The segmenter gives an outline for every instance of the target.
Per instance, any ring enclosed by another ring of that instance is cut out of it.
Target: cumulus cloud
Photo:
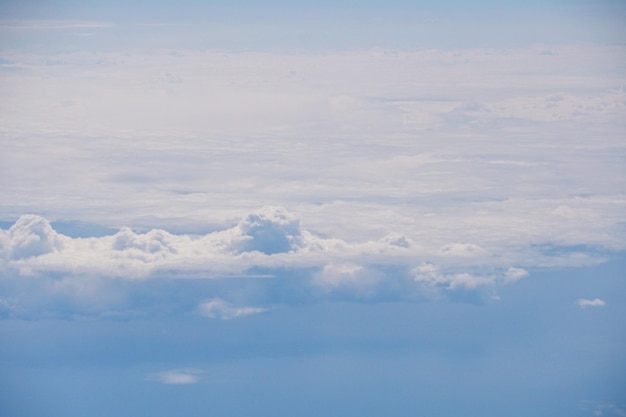
[[[521,268],[509,267],[505,272],[503,275],[503,280],[506,282],[514,282],[527,276],[528,276],[528,272],[524,269]]]
[[[412,270],[414,280],[419,283],[423,283],[432,286],[440,286],[449,290],[462,289],[474,289],[481,286],[491,285],[495,283],[495,276],[477,276],[466,272],[454,273],[445,273],[437,266],[431,263],[425,263],[416,267]]]
[[[580,308],[595,307],[604,307],[607,303],[603,300],[598,298],[592,299],[583,299],[578,299],[577,303]]]
[[[239,275],[253,267],[280,268],[327,268],[319,276],[326,276],[328,283],[337,281],[336,277],[345,276],[340,281],[345,283],[349,274],[337,274],[337,265],[403,264],[412,263],[411,258],[419,255],[419,249],[412,240],[398,233],[388,234],[377,240],[349,243],[342,239],[320,237],[302,228],[299,218],[281,207],[268,206],[248,214],[233,227],[201,235],[175,235],[158,228],[140,234],[125,226],[114,235],[86,238],[73,238],[57,233],[43,217],[32,215],[23,216],[6,232],[0,235],[0,252],[6,269],[20,271],[23,275],[52,272],[133,278],[176,275],[180,273],[203,272],[209,275]],[[463,257],[470,260],[472,250],[463,250]]]
[[[239,318],[262,313],[268,310],[263,308],[247,306],[236,306],[224,300],[217,298],[203,302],[198,307],[199,314],[212,319],[218,319],[227,320]]]
[[[55,232],[48,221],[44,218],[36,215],[22,215],[4,236],[2,252],[7,256],[13,259],[19,259],[37,256],[48,253],[62,250],[67,239]]]
[[[296,249],[301,246],[301,240],[300,223],[298,219],[283,208],[279,207],[264,207],[264,208],[249,215],[239,223],[237,227],[241,234],[241,239],[234,244],[235,248],[240,252],[252,251],[255,250],[267,254],[272,254],[291,251]]]
[[[59,271],[133,277],[147,276],[156,272],[166,274],[171,271],[197,268],[226,273],[241,270],[236,265],[243,264],[243,269],[255,265],[255,259],[261,260],[271,255],[295,251],[307,245],[323,250],[324,245],[315,245],[315,239],[308,234],[308,242],[303,241],[299,220],[282,208],[266,207],[248,215],[237,225],[228,229],[200,236],[186,235],[175,235],[159,229],[154,229],[144,233],[138,233],[125,226],[112,236],[88,238],[72,238],[57,233],[45,218],[34,215],[21,216],[11,228],[0,236],[0,253],[8,266],[26,273],[30,271]],[[246,253],[247,259],[241,258]]]
[[[253,306],[272,304],[290,294],[299,299],[395,300],[416,298],[421,291],[468,291],[490,288],[516,281],[528,274],[521,268],[494,266],[492,274],[485,274],[480,268],[489,254],[476,245],[452,243],[446,253],[425,248],[403,234],[390,232],[375,240],[351,242],[334,237],[323,237],[304,229],[299,217],[281,207],[268,206],[252,212],[230,227],[200,235],[174,234],[161,229],[137,232],[125,226],[112,235],[75,238],[58,233],[45,218],[33,215],[22,216],[7,230],[0,230],[0,314],[6,317],[68,316],[90,314],[112,315],[139,314],[143,311],[194,311],[208,318],[228,320],[266,312],[265,308]],[[232,283],[212,287],[218,290],[210,300],[199,298],[199,294],[190,294],[184,289],[190,279],[197,280],[228,280]],[[178,290],[170,295],[147,289],[150,285],[161,286],[164,280],[176,280]],[[233,304],[227,301],[233,295],[243,304]],[[426,257],[432,257],[432,262],[421,261]],[[257,280],[254,285],[244,278]],[[240,298],[242,292],[250,297]]]
[[[187,368],[185,369],[177,369],[165,371],[149,375],[147,379],[169,385],[183,385],[194,384],[199,383],[203,372],[201,370],[192,368]]]
[[[463,289],[467,290],[471,290],[483,287],[487,287],[492,288],[500,284],[506,284],[514,282],[528,275],[527,271],[521,268],[510,267],[505,270],[496,271],[490,274],[485,274],[478,271],[474,273],[467,272],[447,271],[443,268],[432,263],[425,262],[412,269],[412,275],[415,282],[433,287],[440,287],[449,290]]]
[[[176,253],[176,250],[173,246],[174,236],[162,230],[152,230],[144,234],[138,234],[133,232],[130,228],[125,227],[113,236],[112,250],[121,251],[132,250],[151,254],[160,253]]]

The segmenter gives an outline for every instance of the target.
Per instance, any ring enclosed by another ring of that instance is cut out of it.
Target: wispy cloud
[[[42,20],[5,20],[0,20],[0,29],[40,30],[55,30],[78,29],[96,29],[105,28],[113,26],[113,23],[107,22],[91,21],[69,20],[52,20],[48,19]]]
[[[263,313],[268,310],[263,308],[247,306],[236,306],[222,299],[212,299],[202,303],[197,307],[200,314],[206,317],[214,319],[220,319],[227,320],[246,317],[247,316]]]
[[[191,368],[187,368],[183,369],[175,369],[152,374],[147,377],[148,380],[154,381],[170,385],[182,385],[195,384],[201,381],[202,370]]]
[[[593,299],[579,299],[577,302],[578,306],[582,308],[591,307],[603,307],[607,304],[604,300],[597,298]]]

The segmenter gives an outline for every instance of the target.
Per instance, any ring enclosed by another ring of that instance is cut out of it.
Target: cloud
[[[443,273],[439,267],[431,263],[424,263],[412,269],[413,278],[416,282],[435,287],[442,287],[448,290],[463,289],[470,290],[485,286],[493,286],[496,282],[496,276],[486,276],[474,275],[466,272],[454,273]]]
[[[435,253],[425,249],[406,236],[398,233],[390,233],[377,240],[350,242],[332,237],[322,237],[302,228],[299,218],[281,207],[266,206],[247,215],[234,226],[202,235],[173,234],[161,229],[152,229],[142,234],[124,226],[116,234],[99,237],[73,238],[57,233],[45,218],[33,215],[21,216],[9,230],[0,234],[0,252],[5,270],[16,271],[23,275],[58,273],[73,275],[82,274],[128,278],[173,277],[191,273],[204,273],[207,277],[218,276],[240,275],[253,268],[319,268],[318,282],[328,286],[339,285],[343,286],[352,281],[356,283],[375,282],[380,274],[378,265],[413,267],[420,258],[431,256],[445,268],[447,264],[470,267],[483,262],[491,255],[477,245],[453,243],[444,246],[444,250]],[[471,286],[478,278],[470,280],[460,274],[455,281],[462,286]],[[522,274],[521,270],[511,269],[506,279]]]
[[[386,282],[389,278],[381,271],[371,267],[366,267],[352,263],[329,263],[314,275],[313,280],[313,284],[317,287],[329,293],[336,292],[340,292],[352,294],[359,298],[363,297],[370,298],[375,297],[380,286]]]
[[[543,46],[502,50],[362,50],[349,52],[301,53],[164,50],[125,55],[119,52],[29,53],[2,50],[2,61],[22,68],[1,74],[9,89],[0,105],[1,133],[7,137],[1,155],[4,221],[25,212],[49,213],[50,218],[130,227],[134,230],[223,230],[241,221],[239,230],[233,230],[229,249],[234,252],[289,253],[307,248],[306,237],[296,219],[281,218],[282,214],[253,213],[262,205],[288,207],[316,234],[350,243],[376,242],[383,236],[397,233],[424,250],[421,259],[441,263],[437,257],[504,258],[507,265],[567,265],[594,261],[538,253],[541,246],[586,246],[603,250],[623,250],[626,206],[621,184],[623,141],[621,124],[625,94],[614,57],[623,55],[623,46],[576,45],[555,47],[555,56],[540,56]],[[184,83],[163,83],[163,73],[182,78]],[[161,250],[145,256],[172,257]],[[587,128],[596,129],[591,141]],[[52,77],[50,63],[57,63]],[[564,79],[563,70],[574,72]]]
[[[198,308],[199,313],[204,316],[213,319],[218,319],[227,320],[239,318],[262,313],[267,311],[267,309],[256,307],[246,306],[242,307],[238,307],[221,299],[216,298],[204,302],[199,305]]]
[[[266,254],[272,254],[291,251],[296,249],[301,246],[301,236],[299,220],[289,213],[284,208],[278,207],[266,207],[254,213],[250,214],[238,224],[238,228],[241,233],[242,239],[234,245],[238,251],[243,252],[256,250]]]
[[[439,251],[443,254],[451,256],[472,256],[481,255],[486,253],[486,251],[478,245],[469,243],[451,243],[442,247]]]
[[[623,193],[623,83],[615,57],[624,55],[624,47],[595,45],[550,46],[554,55],[542,55],[543,46],[487,50],[401,49],[362,49],[350,51],[240,52],[196,48],[169,50],[164,45],[129,55],[112,46],[107,52],[76,50],[72,52],[1,50],[2,82],[8,88],[0,103],[0,134],[3,138],[0,220],[17,222],[0,233],[0,297],[11,302],[4,307],[5,314],[26,314],[27,309],[49,312],[69,304],[82,312],[127,311],[147,299],[178,311],[193,311],[205,299],[187,294],[171,306],[163,298],[146,296],[146,286],[173,280],[231,281],[225,285],[254,287],[254,296],[239,298],[227,291],[203,293],[216,299],[241,301],[242,305],[270,305],[288,293],[306,299],[342,298],[375,300],[412,298],[419,291],[434,293],[490,292],[523,278],[534,267],[573,267],[601,262],[626,249],[626,200]],[[54,222],[74,221],[119,230],[105,236],[77,237]],[[249,277],[273,277],[250,284]],[[46,213],[46,218],[21,213]]]
[[[298,216],[281,207],[267,206],[249,213],[231,227],[203,234],[174,234],[158,228],[139,233],[125,226],[113,234],[96,237],[71,237],[58,233],[45,218],[34,215],[21,216],[7,231],[0,229],[0,311],[4,317],[71,317],[75,315],[130,316],[171,311],[194,311],[206,317],[218,319],[233,319],[266,312],[265,308],[253,305],[281,304],[291,299],[312,302],[328,299],[371,301],[416,300],[426,293],[492,290],[521,278],[527,274],[525,270],[494,263],[488,275],[481,266],[490,254],[474,248],[478,245],[453,243],[446,246],[456,250],[445,253],[425,248],[403,234],[389,233],[376,240],[350,242],[334,237],[322,237],[303,228]],[[200,295],[207,292],[214,296],[207,300]],[[195,293],[190,289],[199,286],[205,290]],[[198,281],[215,281],[215,284],[197,284]],[[231,304],[228,299],[238,299],[242,304]],[[422,261],[430,256],[433,262]]]
[[[528,276],[528,272],[525,270],[521,268],[509,267],[505,272],[503,276],[503,281],[506,282],[514,282],[527,276]]]
[[[147,379],[169,385],[182,385],[195,384],[201,381],[202,370],[190,368],[178,369],[161,372],[149,375]]]
[[[604,300],[597,298],[593,299],[578,299],[577,303],[580,308],[593,307],[604,307],[606,304]]]
[[[39,216],[33,215],[22,215],[8,231],[5,235],[3,245],[2,252],[6,254],[13,259],[22,259],[62,250],[64,246],[64,238],[54,231],[49,222],[45,219]]]

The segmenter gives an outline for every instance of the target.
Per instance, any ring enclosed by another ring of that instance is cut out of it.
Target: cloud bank
[[[303,228],[299,217],[283,208],[267,206],[248,214],[232,227],[204,234],[173,234],[161,229],[154,229],[141,233],[124,227],[114,234],[97,237],[71,237],[57,232],[45,218],[35,215],[23,215],[7,230],[0,229],[0,246],[2,277],[0,281],[0,305],[4,317],[21,317],[62,314],[135,314],[142,309],[186,310],[211,319],[236,319],[264,312],[278,303],[308,300],[342,299],[367,301],[417,299],[453,291],[484,291],[491,294],[500,287],[528,275],[524,269],[503,264],[498,260],[500,253],[490,253],[474,244],[453,242],[433,251],[427,250],[406,236],[394,232],[376,240],[354,243],[331,237],[322,237]],[[193,293],[193,286],[208,282],[202,292]]]
[[[407,236],[391,233],[375,241],[349,242],[339,238],[321,237],[302,228],[296,216],[280,207],[265,207],[248,215],[232,227],[202,235],[174,234],[157,228],[140,234],[125,226],[113,235],[85,238],[74,238],[58,233],[45,218],[35,215],[23,215],[7,230],[0,230],[0,251],[5,269],[17,271],[24,276],[51,272],[108,276],[123,278],[145,278],[155,276],[179,276],[185,272],[203,272],[209,278],[218,274],[226,276],[241,274],[254,267],[278,268],[323,267],[325,276],[347,277],[358,273],[361,264],[368,265],[384,264],[397,265],[409,265],[428,253]],[[432,253],[443,262],[463,264],[469,266],[491,261],[489,253],[475,244],[453,242]],[[506,274],[516,276],[522,274],[511,268]]]
[[[107,51],[0,48],[0,79],[4,94],[0,106],[0,190],[0,272],[0,313],[5,317],[84,314],[139,314],[147,308],[225,318],[243,314],[241,308],[271,309],[279,303],[345,299],[371,302],[482,293],[496,298],[500,286],[513,285],[536,267],[573,267],[601,262],[626,249],[626,201],[623,170],[626,103],[622,65],[623,45],[558,44],[499,49],[367,48],[355,50],[295,51],[146,48],[130,53],[113,44]],[[77,234],[62,227],[72,221],[114,231],[107,234]],[[102,26],[102,33],[118,29]]]

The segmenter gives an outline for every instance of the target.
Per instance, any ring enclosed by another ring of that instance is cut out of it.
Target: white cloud
[[[498,50],[399,50],[371,49],[323,52],[239,52],[198,49],[181,50],[147,49],[135,53],[80,51],[65,53],[0,50],[2,98],[0,102],[0,190],[0,220],[18,220],[10,229],[0,231],[0,270],[4,277],[60,277],[62,284],[51,285],[58,293],[91,294],[88,283],[113,278],[210,278],[276,274],[277,270],[309,275],[317,290],[332,293],[392,291],[386,283],[404,279],[393,291],[411,285],[449,291],[498,287],[525,277],[525,268],[592,264],[626,248],[626,199],[623,190],[624,87],[617,56],[624,56],[624,46],[551,45],[552,55],[544,55],[545,46]],[[19,215],[44,212],[50,220],[74,220],[120,229],[115,235],[72,239],[54,230],[46,218]],[[436,270],[423,270],[429,262]]]
[[[315,286],[329,292],[340,290],[348,291],[360,297],[364,296],[371,297],[376,295],[377,286],[388,279],[383,273],[375,269],[352,263],[329,263],[313,276],[313,282]]]
[[[208,318],[232,319],[265,312],[265,308],[255,307],[255,291],[268,297],[260,299],[263,304],[276,302],[270,289],[278,286],[300,298],[315,300],[330,298],[369,300],[415,299],[420,292],[494,289],[527,275],[526,270],[500,265],[497,259],[474,245],[452,243],[445,247],[456,249],[456,253],[443,253],[421,245],[399,233],[390,233],[377,240],[352,242],[332,237],[320,237],[303,228],[299,217],[280,207],[264,207],[247,215],[230,227],[200,235],[173,234],[161,229],[153,229],[142,233],[123,227],[116,233],[99,237],[75,238],[59,234],[44,217],[32,215],[23,216],[7,231],[0,230],[0,270],[10,292],[0,294],[0,299],[11,300],[3,303],[3,315],[26,317],[81,315],[134,315],[157,308],[148,304],[138,305],[140,299],[153,299],[152,303],[165,303],[163,307],[189,311],[193,309]],[[152,279],[156,286],[164,280],[179,280],[178,287],[184,295],[185,280],[227,279],[234,282],[243,278],[255,279],[264,277],[271,280],[248,286],[266,289],[251,291],[248,299],[233,294],[245,304],[237,305],[224,301],[232,295],[226,291],[215,295],[213,299],[202,301],[195,296],[153,294],[147,290]],[[487,261],[492,262],[491,273],[485,274],[482,265]],[[422,262],[427,257],[434,259],[430,264]]]
[[[486,276],[474,275],[466,272],[456,273],[443,273],[439,267],[431,263],[424,263],[412,269],[413,278],[417,283],[421,283],[433,286],[440,286],[448,290],[463,289],[475,289],[484,286],[493,286],[496,282],[495,276]]]
[[[487,252],[482,248],[476,244],[460,243],[451,243],[444,246],[440,249],[440,252],[445,255],[454,256],[462,256],[460,257],[469,256],[473,256],[485,254]]]
[[[3,246],[3,252],[13,259],[22,259],[62,250],[67,239],[61,236],[54,231],[48,221],[40,216],[32,215],[22,215],[8,231],[5,236],[5,242],[2,242]]]
[[[298,219],[281,207],[266,207],[254,213],[250,214],[238,224],[238,229],[241,231],[242,239],[235,244],[236,249],[241,252],[256,250],[266,254],[271,254],[291,251],[296,249],[301,245],[300,224]]]
[[[317,236],[301,227],[300,220],[282,207],[264,207],[247,215],[233,227],[201,235],[173,234],[161,229],[153,229],[141,234],[125,227],[113,235],[88,238],[73,238],[57,233],[46,219],[33,215],[22,216],[9,230],[0,236],[0,251],[5,269],[17,271],[24,275],[53,272],[75,275],[83,274],[129,278],[173,276],[200,271],[208,277],[217,276],[239,275],[251,268],[321,268],[320,283],[346,283],[358,275],[361,283],[377,281],[376,265],[412,266],[423,257],[431,257],[444,267],[450,265],[471,268],[487,261],[498,262],[495,258],[477,245],[452,243],[437,252],[421,246],[402,234],[390,233],[377,240],[350,243],[338,238]],[[509,280],[522,271],[510,270],[507,276]],[[456,281],[472,285],[462,275]]]
[[[200,314],[209,318],[227,320],[239,318],[262,313],[268,310],[263,308],[247,306],[239,307],[220,299],[215,298],[204,302],[197,307]]]
[[[175,385],[180,385],[195,384],[200,382],[202,371],[198,369],[187,368],[185,369],[178,369],[160,372],[148,376],[148,380],[159,382],[164,384]]]
[[[580,308],[593,307],[603,307],[607,304],[604,300],[597,298],[593,299],[580,299],[576,302]]]
[[[135,55],[79,52],[57,56],[3,51],[3,60],[24,69],[1,74],[5,87],[0,112],[3,140],[0,212],[5,220],[26,212],[46,212],[53,218],[172,231],[174,227],[224,229],[263,205],[289,207],[306,221],[308,230],[348,242],[376,241],[389,233],[399,233],[428,252],[428,259],[438,256],[491,255],[506,252],[507,264],[560,264],[583,261],[539,255],[528,248],[546,245],[624,249],[625,200],[622,189],[623,115],[623,80],[617,75],[615,57],[624,55],[619,46],[555,46],[555,56],[540,55],[543,47],[506,50],[368,50],[339,53],[241,53],[206,51],[145,52]],[[282,237],[258,224],[245,241],[233,241],[233,251],[250,251],[263,237],[276,239],[277,247],[295,249],[302,238],[281,224]],[[537,120],[537,114],[550,118],[546,105],[560,106],[554,121]],[[163,83],[163,74],[174,74],[185,83]],[[50,78],[50,62],[59,62]],[[562,77],[563,70],[572,71],[572,77]]]
[[[505,282],[514,282],[527,276],[528,276],[528,272],[525,270],[521,268],[509,267],[505,272],[503,276],[504,283]]]

